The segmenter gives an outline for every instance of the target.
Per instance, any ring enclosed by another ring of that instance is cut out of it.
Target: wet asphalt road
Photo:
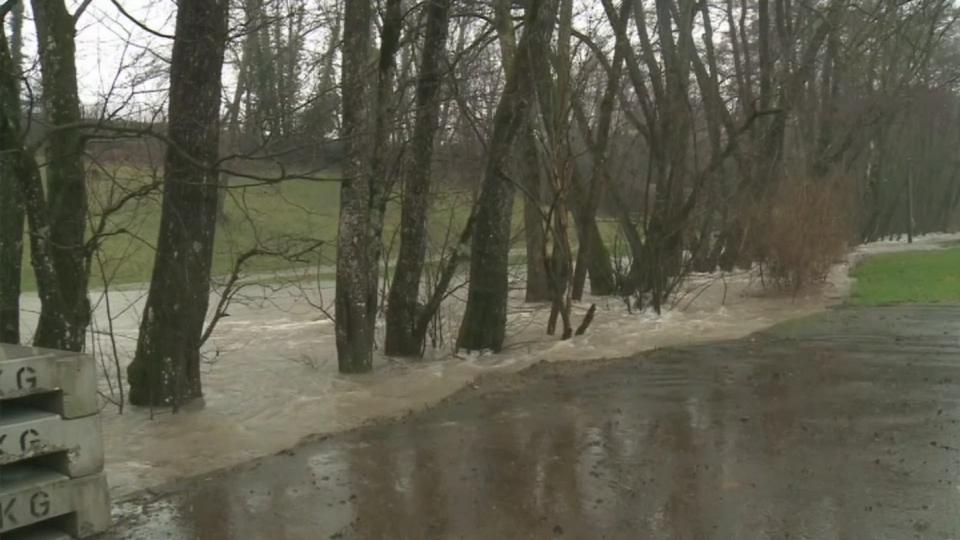
[[[424,413],[322,440],[225,472],[172,485],[161,493],[118,505],[118,526],[103,539],[205,539],[431,538],[870,539],[960,539],[960,307],[843,308],[738,341],[661,350],[595,365],[541,365],[521,375],[491,379]]]

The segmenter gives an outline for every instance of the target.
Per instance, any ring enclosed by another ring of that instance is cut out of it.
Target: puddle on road
[[[229,470],[178,483],[161,496],[160,517],[155,519],[150,498],[130,510],[104,540],[228,540],[252,538],[311,540],[318,538],[648,538],[657,540],[695,538],[955,538],[960,529],[956,483],[960,469],[960,402],[956,385],[930,382],[959,377],[957,337],[960,307],[900,307],[831,310],[799,328],[781,327],[751,339],[667,349],[645,355],[642,361],[610,362],[595,370],[567,362],[537,366],[520,393],[502,378],[404,421],[382,424],[306,445]],[[912,348],[901,337],[915,336],[920,328],[952,345],[943,362],[928,356],[911,366]],[[847,340],[846,327],[859,330],[859,341]],[[159,535],[153,534],[157,521],[170,525]],[[845,339],[830,340],[826,327]],[[863,356],[863,347],[873,344],[877,350]]]

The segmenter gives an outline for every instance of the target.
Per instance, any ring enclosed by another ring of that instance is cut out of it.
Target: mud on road
[[[191,479],[116,505],[117,526],[102,539],[122,539],[521,538],[757,539],[764,538],[851,539],[960,538],[960,306],[907,306],[880,308],[840,308],[734,341],[656,350],[625,359],[591,364],[540,364],[520,374],[488,377],[423,413],[307,443],[292,450],[225,471]]]

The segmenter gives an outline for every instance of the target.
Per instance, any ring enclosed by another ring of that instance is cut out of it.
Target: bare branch
[[[83,0],[82,4],[78,7],[73,15],[73,20],[75,24],[91,4],[93,0]]]
[[[150,34],[165,39],[173,40],[174,36],[170,34],[166,34],[153,29],[147,26],[124,9],[119,0],[111,0],[112,3],[121,14],[128,20],[139,28]],[[85,0],[88,4],[90,0]]]

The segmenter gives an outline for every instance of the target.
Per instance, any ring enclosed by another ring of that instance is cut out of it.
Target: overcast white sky
[[[114,1],[128,14],[142,25],[161,34],[172,35],[175,30],[176,2],[172,0],[93,0],[77,22],[76,53],[80,97],[85,107],[101,107],[107,102],[107,113],[121,109],[120,116],[146,119],[159,110],[164,113],[167,85],[167,62],[172,44],[171,39],[156,36],[135,24],[118,9]],[[26,69],[34,68],[28,74],[33,84],[38,84],[39,76],[34,22],[30,8],[30,0],[20,0],[26,3],[25,40],[24,51]],[[306,27],[304,62],[310,62],[314,53],[320,54],[326,43],[327,27],[321,24]],[[231,96],[236,79],[232,64],[235,59],[232,50],[228,50],[223,77],[225,96]],[[73,14],[83,0],[66,0],[69,9]],[[316,16],[323,2],[310,3]],[[239,17],[239,6],[232,4],[235,16]],[[310,78],[312,73],[306,68],[303,76]]]
[[[149,74],[145,72],[149,66],[160,66],[160,58],[169,58],[170,41],[152,35],[128,21],[119,11],[110,0],[93,0],[91,5],[79,20],[77,26],[77,66],[82,99],[85,103],[100,102],[114,85],[118,72],[122,73],[118,97],[129,95],[132,90],[144,91],[148,89],[130,87],[132,83]],[[161,33],[172,34],[174,30],[176,4],[171,0],[116,0],[127,12],[145,25]],[[68,0],[68,4],[79,4],[77,0]]]
[[[145,115],[164,103],[166,84],[164,59],[169,58],[171,40],[155,36],[132,23],[119,11],[111,0],[94,0],[77,22],[76,58],[80,96],[84,106],[102,105],[106,101],[110,110],[123,106],[123,116]],[[172,0],[117,0],[124,10],[147,27],[165,34],[174,34],[176,3]],[[26,0],[26,10],[24,56],[27,69],[33,66],[31,77],[34,82],[40,80],[36,65],[37,51],[34,23],[28,0]],[[81,0],[67,0],[68,7],[73,13]]]

